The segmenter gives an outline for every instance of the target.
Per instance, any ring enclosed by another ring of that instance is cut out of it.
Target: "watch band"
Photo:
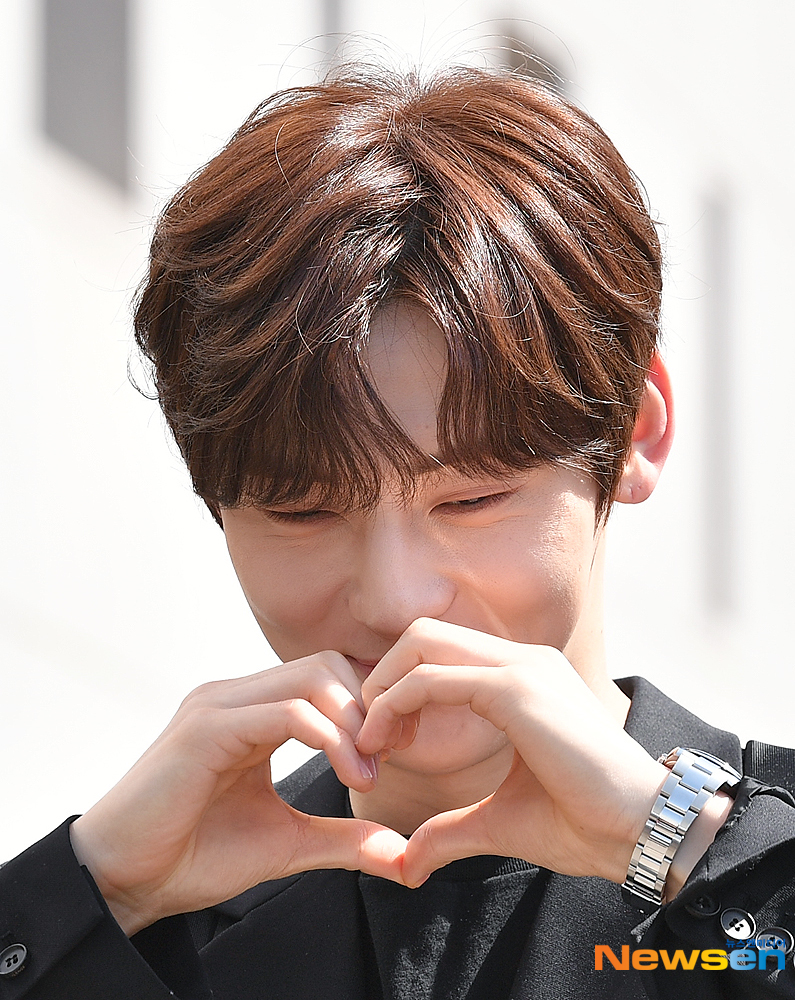
[[[716,792],[722,789],[733,791],[741,780],[741,775],[730,765],[706,752],[689,748],[677,747],[659,761],[671,769],[671,774],[666,778],[631,857],[627,877],[622,887],[624,899],[640,911],[649,912],[662,904],[666,880],[673,858],[687,831],[703,807]]]

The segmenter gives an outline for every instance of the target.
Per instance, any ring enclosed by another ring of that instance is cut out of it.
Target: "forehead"
[[[412,441],[427,455],[437,454],[437,414],[447,370],[447,348],[444,333],[425,310],[410,302],[400,301],[385,305],[377,310],[371,323],[365,357],[370,376],[380,399]]]

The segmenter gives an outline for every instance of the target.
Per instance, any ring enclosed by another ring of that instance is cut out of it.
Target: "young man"
[[[283,665],[256,675],[206,685],[189,695],[162,736],[99,804],[3,869],[4,974],[0,996],[37,998],[298,998],[795,996],[789,936],[795,929],[795,802],[774,784],[792,765],[766,768],[757,749],[746,755],[747,770],[772,783],[739,778],[744,756],[735,737],[705,725],[640,679],[611,682],[602,646],[601,595],[605,521],[613,501],[639,503],[653,491],[672,441],[672,392],[657,347],[661,266],[656,233],[627,166],[595,123],[552,91],[519,77],[461,69],[431,80],[355,74],[271,97],[165,209],[152,244],[151,269],[135,314],[138,342],[153,364],[160,401],[199,493],[221,525],[246,599]],[[271,753],[291,736],[324,752],[274,790],[268,770]],[[772,962],[757,961],[759,946],[780,943]],[[726,943],[751,940],[740,965]]]

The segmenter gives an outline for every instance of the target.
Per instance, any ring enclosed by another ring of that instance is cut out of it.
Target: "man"
[[[10,976],[2,983],[12,997],[339,997],[760,996],[795,989],[791,968],[731,963],[725,944],[766,932],[786,960],[795,806],[786,792],[738,775],[744,760],[736,738],[708,727],[641,681],[611,682],[600,633],[604,526],[612,502],[643,502],[654,488],[670,448],[673,426],[670,383],[657,351],[661,264],[657,237],[630,171],[594,121],[549,89],[519,77],[460,69],[423,83],[412,77],[342,74],[324,85],[279,93],[259,107],[223,150],[173,198],[160,219],[136,316],[137,341],[153,365],[160,401],[198,492],[221,525],[246,599],[283,665],[259,674],[203,686],[188,697],[163,735],[97,806],[7,866]],[[268,773],[271,752],[291,736],[325,752],[274,790]]]

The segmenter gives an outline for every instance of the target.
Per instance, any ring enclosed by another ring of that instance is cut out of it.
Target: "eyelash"
[[[322,520],[328,517],[334,516],[334,512],[323,510],[291,511],[279,511],[270,509],[265,512],[273,520],[284,523],[307,523]]]
[[[506,498],[511,494],[508,492],[499,492],[501,493],[487,494],[482,496],[464,500],[454,501],[447,505],[461,510],[473,509],[478,510],[485,509]]]
[[[327,510],[320,509],[316,510],[296,511],[288,511],[268,510],[267,515],[273,520],[284,523],[294,524],[318,522],[336,516],[335,512]],[[510,492],[500,492],[462,500],[448,502],[439,506],[461,511],[470,510],[483,510],[497,503],[511,495]]]

